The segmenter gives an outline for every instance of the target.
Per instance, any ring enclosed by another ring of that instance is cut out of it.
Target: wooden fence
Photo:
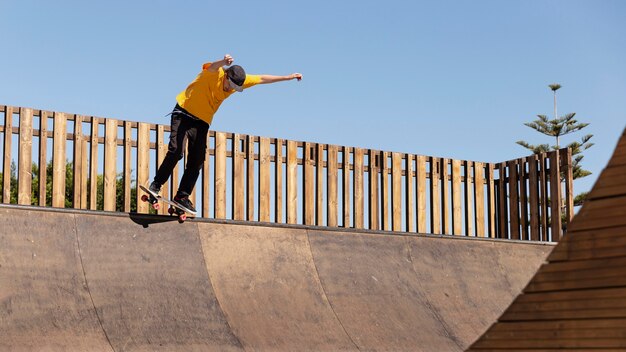
[[[192,198],[202,217],[336,227],[545,241],[558,240],[562,234],[562,219],[568,222],[573,215],[571,151],[565,149],[498,163],[479,162],[350,147],[210,131],[205,163]],[[6,106],[0,106],[0,136],[2,140],[2,203],[10,203],[12,192],[17,193],[16,202],[20,204],[60,207],[70,206],[82,209],[149,213],[148,203],[140,202],[136,184],[148,185],[166,153],[169,135],[169,126]],[[186,160],[181,160],[163,191],[165,197],[175,193]],[[9,176],[12,164],[16,165],[14,183]]]

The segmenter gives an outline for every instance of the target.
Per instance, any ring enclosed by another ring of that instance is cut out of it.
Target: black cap
[[[241,66],[237,65],[233,65],[226,70],[227,77],[235,84],[239,86],[243,86],[244,82],[245,82],[246,74],[244,70]]]

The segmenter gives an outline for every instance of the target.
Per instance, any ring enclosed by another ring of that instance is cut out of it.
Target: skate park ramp
[[[618,142],[614,153],[607,166],[600,175],[583,206],[570,225],[567,235],[561,240],[523,292],[488,331],[472,346],[471,351],[509,351],[522,350],[526,351],[579,350],[626,351],[626,129]]]
[[[354,230],[196,219],[179,224],[173,217],[2,205],[0,209],[0,351],[423,351],[462,351],[478,338],[517,296],[551,251],[553,245],[444,236],[425,236]]]

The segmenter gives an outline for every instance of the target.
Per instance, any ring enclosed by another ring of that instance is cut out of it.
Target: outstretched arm
[[[296,79],[299,81],[302,79],[302,75],[299,73],[292,73],[294,74],[284,76],[266,75],[260,75],[260,80],[259,84],[265,84],[291,80]]]
[[[210,65],[203,67],[207,70],[211,72],[216,72],[221,67],[225,66],[229,66],[233,63],[234,59],[228,54],[226,54],[222,60],[217,61],[213,62]]]

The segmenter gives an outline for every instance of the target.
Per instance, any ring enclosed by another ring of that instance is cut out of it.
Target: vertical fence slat
[[[369,162],[369,190],[368,194],[369,218],[369,228],[372,230],[379,230],[378,208],[379,198],[378,189],[379,157],[379,153],[375,151],[370,149],[368,152]]]
[[[538,241],[540,237],[539,228],[539,204],[538,173],[537,174],[538,166],[537,168],[538,159],[536,155],[534,155],[529,158],[529,188],[530,210],[530,240]]]
[[[131,189],[132,167],[132,125],[130,121],[124,121],[124,132],[123,155],[124,153],[123,170],[124,205],[124,212],[130,212],[131,206]],[[159,155],[157,152],[157,162],[160,163],[160,160],[158,160]],[[159,150],[158,146],[159,140],[157,140],[157,151]]]
[[[392,201],[392,231],[402,231],[402,155],[399,153],[392,153],[392,183],[391,187]]]
[[[63,113],[55,113],[54,118],[53,157],[53,169],[52,192],[52,206],[61,208],[65,207],[66,169],[66,140],[67,136],[66,129],[66,115]]]
[[[462,217],[461,194],[461,160],[452,160],[452,199],[453,217],[452,215],[453,223],[453,235],[460,235],[462,232]]]
[[[385,231],[389,231],[391,229],[390,224],[390,213],[389,209],[390,205],[390,196],[389,173],[389,152],[382,151],[381,156],[380,172],[381,178],[381,229]]]
[[[144,185],[144,187],[148,186],[150,161],[149,157],[150,145],[150,125],[146,123],[138,123],[137,140],[137,185]],[[149,204],[140,200],[141,192],[137,192],[137,212],[142,213],[147,213],[149,210]]]
[[[451,213],[449,197],[450,188],[449,175],[448,167],[450,160],[446,158],[442,158],[440,166],[441,180],[441,212],[442,234],[451,234],[450,224],[450,220]]]
[[[315,206],[316,220],[315,224],[318,226],[324,226],[324,214],[323,210],[324,198],[324,176],[323,178],[324,170],[324,145],[318,142],[316,145],[315,161],[316,175],[316,198],[315,196],[316,201]]]
[[[559,151],[553,151],[549,153],[550,163],[550,200],[551,222],[551,227],[552,241],[555,242],[559,241],[561,237],[561,191],[560,172]]]
[[[351,227],[350,210],[350,156],[351,148],[343,147],[342,150],[342,160],[343,158],[342,167],[342,179],[343,185],[342,189],[343,211],[343,227]]]
[[[338,227],[338,148],[334,145],[329,145],[328,150],[327,193],[328,191],[327,200],[328,198],[327,207],[327,222],[330,227]]]
[[[509,197],[510,229],[510,234],[511,238],[516,240],[520,239],[519,221],[519,192],[518,188],[519,182],[517,168],[518,170],[517,160],[512,160],[507,162],[507,166],[509,171]]]
[[[353,158],[354,162],[353,179],[354,179],[353,186],[353,191],[354,227],[360,229],[364,228],[364,154],[364,150],[361,148],[354,148]]]
[[[473,166],[473,162],[469,161],[464,161],[464,170],[465,178],[464,176],[465,192],[465,228],[466,236],[474,235],[474,224],[475,220],[474,213],[474,200],[473,181],[472,172]]]
[[[439,168],[440,166],[440,162],[439,158],[431,157],[430,160],[430,173],[431,187],[430,191],[431,201],[430,207],[431,213],[431,234],[441,234],[441,230],[440,221],[441,218],[440,213],[441,209],[440,208],[440,172]]]
[[[206,218],[210,217],[210,203],[211,191],[210,193],[211,185],[211,174],[210,170],[211,158],[211,151],[210,144],[212,136],[212,132],[208,132],[206,137],[207,139],[206,141],[205,160],[202,167],[202,198],[202,217]]]
[[[155,167],[154,171],[156,172],[161,165],[167,153],[168,145],[168,139],[165,138],[165,129],[163,125],[157,125],[157,131],[156,136],[157,140],[156,145],[157,159],[157,163],[153,166]],[[161,187],[161,195],[166,198],[170,198],[170,194],[169,189],[170,183],[168,179]],[[158,210],[160,214],[167,214],[167,207],[162,207]],[[209,166],[207,161],[204,166],[205,172],[203,175],[207,175],[208,171],[205,170]],[[203,215],[208,211],[208,204],[205,209],[205,204],[203,204]],[[208,194],[203,192],[205,200],[208,199]],[[205,184],[203,181],[205,187],[208,182],[207,180]]]
[[[297,142],[289,140],[287,143],[287,207],[287,224],[297,224],[297,191],[298,187],[297,182],[297,172],[298,160],[297,156],[298,150]]]
[[[304,155],[303,166],[304,170],[303,187],[304,196],[303,197],[303,205],[304,225],[313,225],[314,223],[315,210],[314,175],[314,152],[315,150],[311,143],[305,141],[303,155]]]
[[[32,180],[32,149],[33,127],[33,113],[32,109],[22,108],[20,109],[19,130],[19,142],[18,165],[18,204],[25,205],[31,205]]]
[[[11,184],[10,173],[11,169],[12,133],[12,128],[13,108],[8,106],[5,108],[4,135],[4,143],[3,174],[3,191],[2,196],[3,203],[10,204],[10,193]]]
[[[529,240],[528,223],[528,207],[527,182],[526,184],[527,174],[526,168],[527,162],[527,158],[522,158],[518,160],[519,164],[519,174],[520,186],[519,190],[520,194],[519,200],[520,208],[520,221],[521,231],[520,235],[523,240]]]
[[[543,152],[540,156],[540,190],[540,194],[541,198],[540,202],[541,216],[541,232],[543,241],[549,241],[549,232],[548,223],[549,219],[548,210],[548,184],[549,176],[547,172],[547,159],[546,161],[547,154]]]
[[[484,164],[480,162],[474,162],[474,178],[476,206],[476,236],[481,237],[485,237],[485,202],[484,193],[485,183],[484,170],[485,172]]]
[[[254,180],[255,172],[255,137],[248,135],[247,138],[246,152],[247,166],[247,207],[246,216],[248,221],[253,221],[255,216],[255,206],[254,202],[255,198],[254,186],[255,182]]]
[[[261,137],[259,144],[259,195],[258,199],[259,205],[258,204],[259,212],[259,221],[269,222],[271,210],[270,209],[270,194],[271,190],[270,169],[270,139],[266,137]]]
[[[490,163],[487,166],[487,180],[488,214],[488,221],[487,219],[488,226],[489,238],[496,238],[496,209],[495,196],[496,192],[494,178],[494,164]]]
[[[499,165],[498,196],[499,194],[498,201],[498,228],[499,226],[498,237],[501,238],[508,238],[508,223],[507,204],[508,200],[506,183],[506,163],[502,161]]]
[[[49,113],[41,110],[40,121],[39,159],[39,206],[47,206],[47,152],[48,130],[47,128]]]
[[[216,132],[215,137],[215,174],[214,178],[215,182],[215,199],[214,203],[215,211],[215,219],[224,219],[226,216],[226,152],[227,142],[225,133],[221,132]]]
[[[105,126],[105,138],[104,161],[104,211],[115,211],[116,205],[116,164],[117,160],[116,156],[117,148],[117,120],[111,119],[106,119]],[[149,156],[145,158],[148,163],[149,160]]]
[[[240,134],[234,134],[233,141],[233,155],[232,164],[233,171],[232,206],[233,220],[245,220],[245,189],[244,166],[244,159],[245,155],[244,152],[245,148],[242,148],[242,138]]]
[[[74,189],[73,200],[74,208],[83,209],[85,205],[81,202],[82,198],[82,189],[83,179],[87,177],[82,173],[83,167],[83,159],[82,155],[83,147],[82,149],[84,139],[82,131],[83,116],[79,115],[75,115],[74,122],[74,136],[73,140],[74,156],[73,155],[74,163],[73,173],[74,181]]]
[[[98,153],[99,137],[99,119],[96,117],[92,117],[91,131],[90,142],[90,166],[89,177],[90,181],[89,202],[89,210],[97,210],[98,174]]]
[[[568,225],[573,218],[574,214],[574,205],[573,182],[572,152],[570,148],[565,149],[561,149],[560,153],[560,157],[561,165],[563,165],[562,169],[564,170],[565,180],[565,192],[564,196],[566,208],[566,221]]]
[[[283,139],[277,139],[275,146],[275,223],[283,223],[283,152],[282,148],[283,144]]]
[[[415,232],[415,226],[414,215],[415,211],[414,184],[414,173],[413,162],[414,156],[410,154],[406,154],[405,171],[406,176],[405,181],[405,212],[406,232]]]
[[[417,233],[426,233],[427,216],[426,199],[426,157],[421,155],[416,156],[416,169],[417,175],[416,179],[417,183]]]

